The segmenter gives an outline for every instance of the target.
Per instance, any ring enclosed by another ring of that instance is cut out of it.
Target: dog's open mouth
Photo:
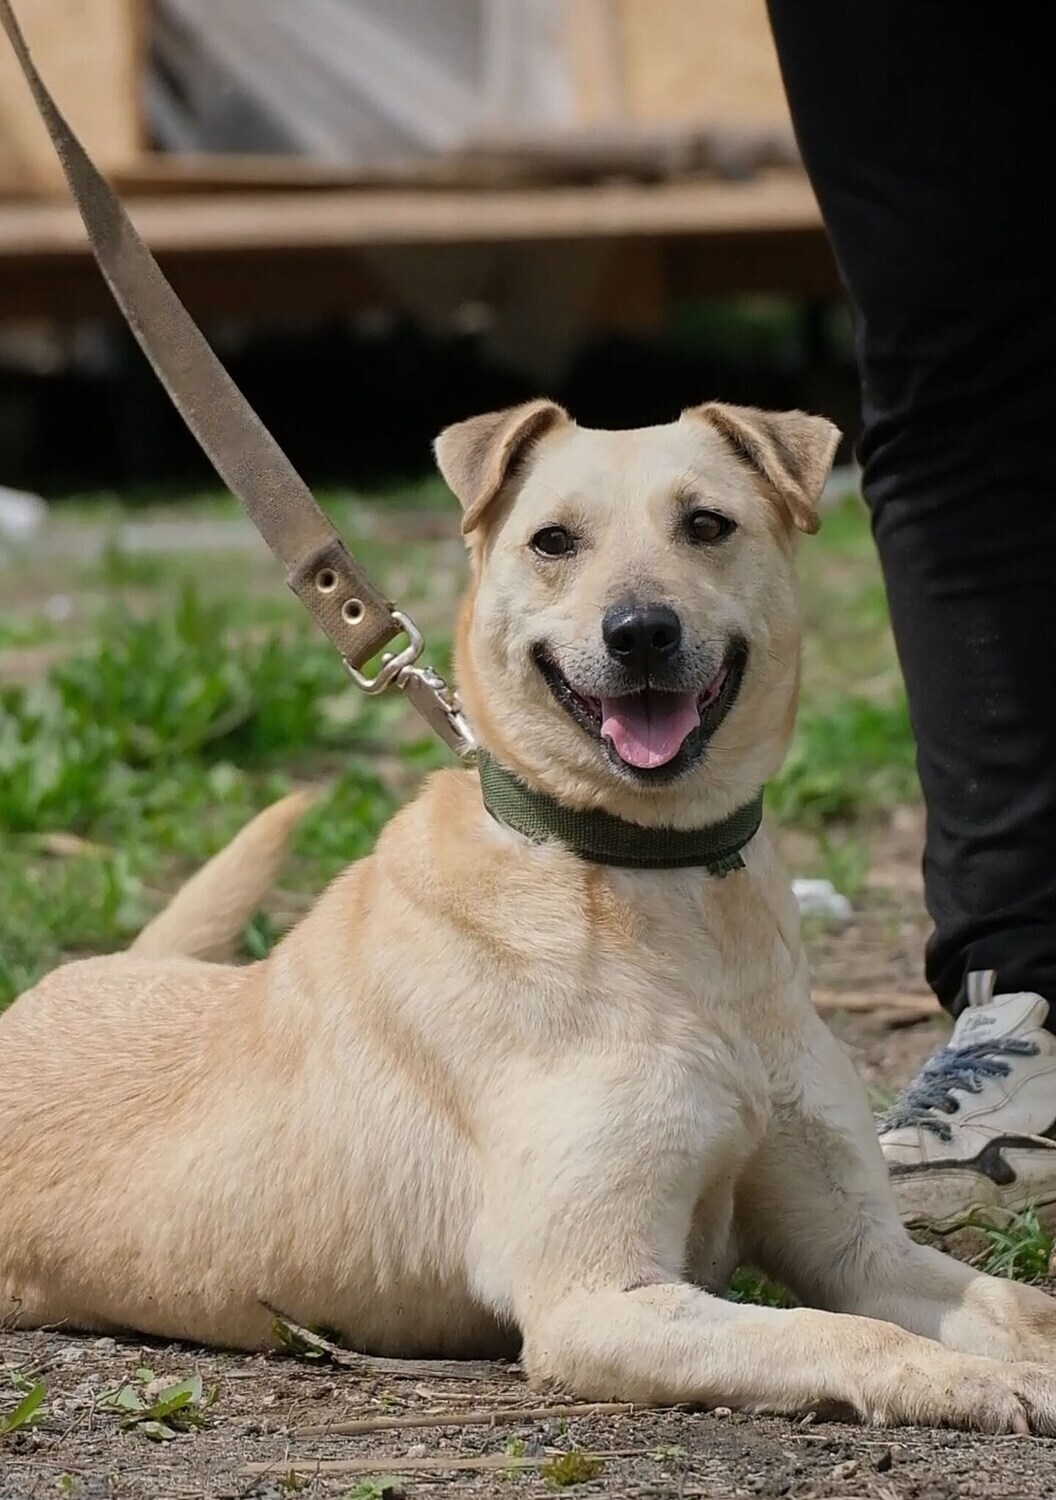
[[[585,730],[601,741],[608,756],[617,766],[638,775],[666,777],[681,772],[697,759],[731,707],[742,680],[748,654],[743,642],[732,642],[721,666],[701,691],[682,691],[651,686],[626,694],[591,696],[573,687],[542,646],[535,649],[535,661],[555,698]]]

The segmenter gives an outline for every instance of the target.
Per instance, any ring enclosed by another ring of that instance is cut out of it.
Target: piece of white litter
[[[46,599],[44,609],[47,616],[52,621],[61,622],[67,620],[73,615],[75,607],[73,597],[67,594],[52,594]]]
[[[851,904],[847,897],[837,891],[830,881],[823,879],[811,879],[801,878],[792,880],[792,888],[802,916],[821,917],[833,921],[845,922],[850,920],[853,913]]]
[[[47,503],[37,495],[10,489],[0,486],[0,541],[6,540],[15,543],[23,543],[29,540],[43,524],[47,514]]]

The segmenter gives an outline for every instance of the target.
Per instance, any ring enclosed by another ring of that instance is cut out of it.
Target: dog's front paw
[[[942,1354],[923,1363],[913,1359],[903,1363],[891,1386],[876,1405],[866,1402],[865,1416],[879,1425],[914,1425],[955,1427],[991,1433],[1032,1433],[1049,1436],[1056,1435],[1056,1369],[1042,1364],[1022,1362],[1010,1363],[976,1357]]]
[[[1056,1300],[1033,1287],[1002,1279],[980,1276],[971,1286],[960,1308],[944,1323],[941,1338],[948,1346],[999,1359],[1056,1366]]]

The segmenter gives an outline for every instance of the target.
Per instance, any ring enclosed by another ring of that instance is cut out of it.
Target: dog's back
[[[233,956],[246,925],[272,889],[298,823],[313,800],[311,792],[297,792],[266,809],[185,884],[124,954],[87,959],[59,967],[0,1016],[0,1308],[3,1316],[28,1326],[70,1317],[78,1295],[57,1283],[54,1267],[72,1258],[62,1247],[84,1246],[84,1226],[78,1223],[76,1205],[85,1199],[68,1191],[68,1184],[99,1170],[90,1135],[103,1129],[112,1142],[136,1138],[132,1121],[145,1113],[170,1113],[175,1135],[186,1129],[188,1115],[205,1115],[209,1106],[195,1061],[206,1050],[253,1045],[245,1027],[257,971],[221,965]],[[107,1180],[94,1183],[96,1193],[140,1195],[147,1180],[165,1174],[164,1161],[119,1160],[112,1149],[107,1155]],[[96,1081],[89,1124],[81,1095],[68,1087],[71,1054],[82,1077]],[[117,1258],[112,1266],[98,1268],[100,1279],[119,1285],[125,1270]],[[87,1327],[105,1327],[88,1309],[76,1322]],[[13,1263],[21,1266],[16,1285],[3,1271]],[[197,1033],[197,1046],[187,1047],[187,1032]]]

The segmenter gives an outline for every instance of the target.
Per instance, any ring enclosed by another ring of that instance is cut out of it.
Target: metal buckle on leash
[[[392,620],[408,638],[408,644],[399,652],[383,654],[380,667],[373,677],[366,676],[345,659],[345,665],[356,686],[368,696],[376,696],[394,685],[403,691],[415,709],[446,744],[461,758],[471,759],[476,749],[476,740],[464,715],[457,694],[433,667],[417,667],[417,662],[424,648],[424,637],[414,622],[399,610],[392,609]]]

